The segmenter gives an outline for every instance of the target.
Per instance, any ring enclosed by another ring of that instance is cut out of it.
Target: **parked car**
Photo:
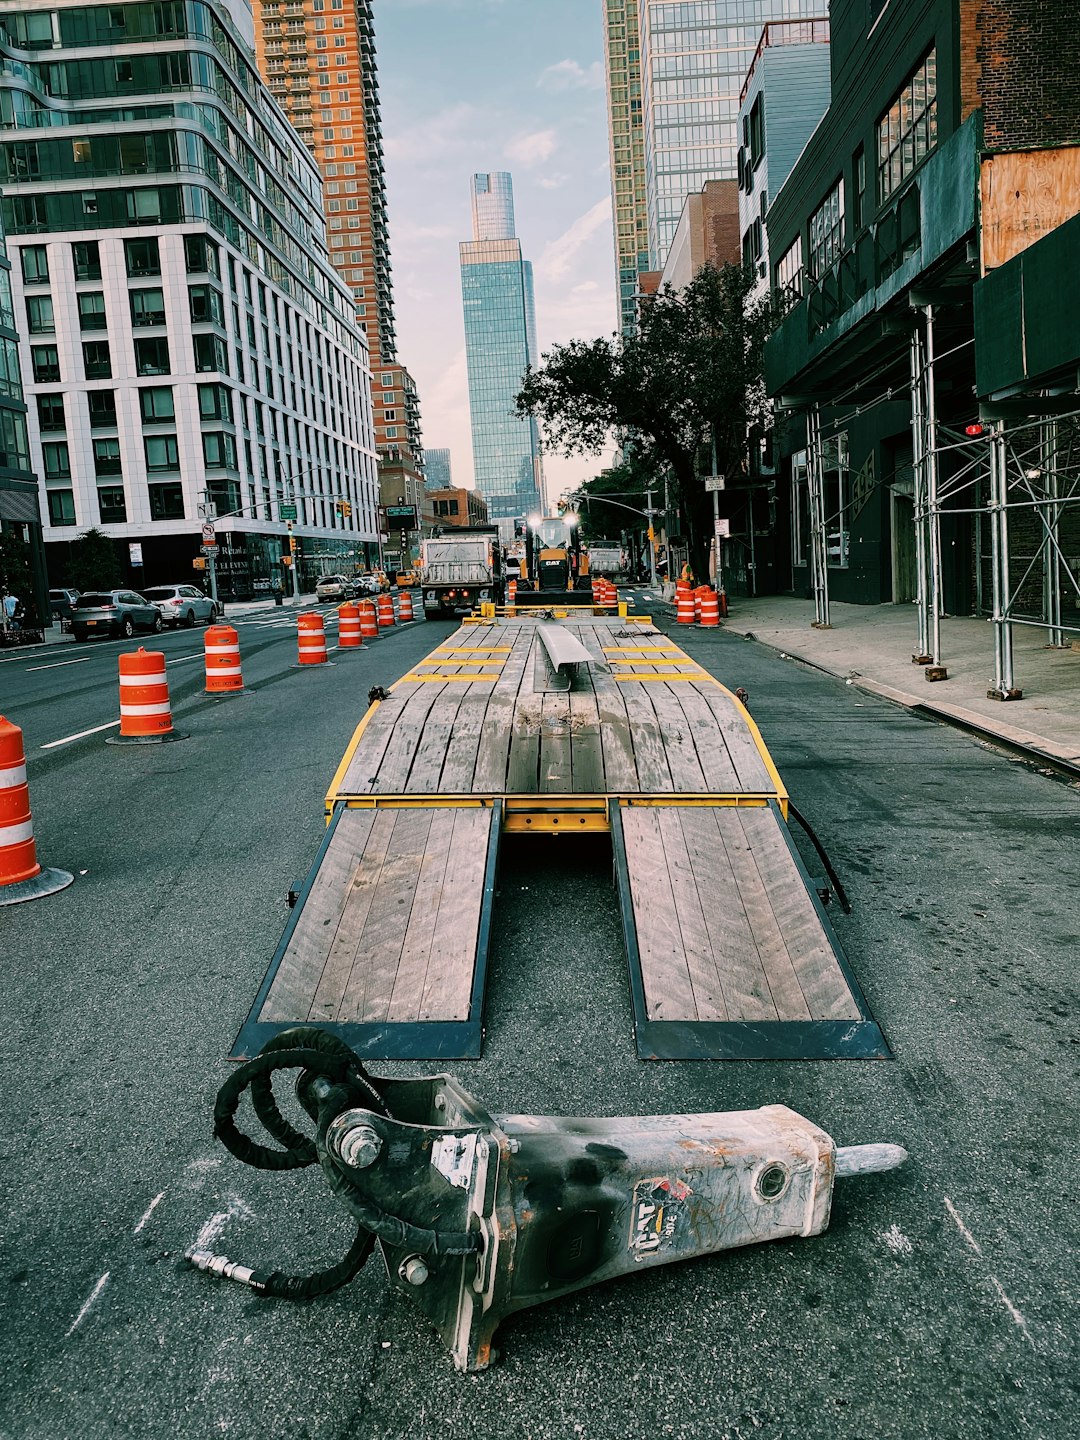
[[[108,634],[129,638],[137,628],[159,634],[163,627],[162,615],[158,607],[136,592],[122,589],[87,592],[78,596],[73,610],[71,629],[76,641],[84,641],[94,634]]]
[[[185,584],[151,587],[145,591],[145,598],[157,607],[165,625],[191,627],[202,620],[211,625],[218,619],[219,606],[194,585]]]
[[[355,581],[341,574],[329,574],[321,577],[316,583],[315,592],[317,600],[323,603],[342,602],[355,597],[359,593]]]
[[[383,578],[373,572],[355,577],[355,582],[358,588],[359,593],[363,595],[377,595],[389,586],[383,584]]]
[[[60,621],[61,627],[65,628],[70,621],[79,592],[70,588],[57,588],[48,590],[49,607],[54,618]]]

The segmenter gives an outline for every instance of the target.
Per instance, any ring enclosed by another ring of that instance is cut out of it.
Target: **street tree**
[[[696,575],[707,574],[712,504],[701,477],[708,472],[714,442],[718,471],[734,478],[745,471],[748,428],[766,421],[767,403],[762,376],[762,354],[770,316],[769,301],[749,301],[753,278],[749,270],[731,264],[705,267],[680,291],[667,284],[643,305],[637,335],[572,341],[547,352],[539,369],[528,371],[516,402],[518,414],[539,419],[549,448],[567,457],[598,451],[616,434],[632,436],[637,462],[660,476],[669,475]]]
[[[115,542],[103,532],[92,526],[69,545],[67,565],[68,584],[80,591],[115,588],[124,582]]]

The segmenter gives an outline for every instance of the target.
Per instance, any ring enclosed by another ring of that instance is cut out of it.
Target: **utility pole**
[[[655,534],[653,522],[655,513],[653,506],[653,491],[651,487],[647,491],[647,503],[646,514],[648,525],[648,540],[650,575],[650,587],[655,588],[657,581],[656,565]]]

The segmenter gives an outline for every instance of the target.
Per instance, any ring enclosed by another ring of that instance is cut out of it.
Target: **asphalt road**
[[[211,1111],[227,1051],[282,931],[285,890],[305,873],[323,832],[322,797],[373,684],[389,684],[452,627],[421,622],[325,669],[297,671],[291,627],[238,626],[251,695],[222,702],[202,697],[198,634],[165,637],[177,726],[191,737],[175,746],[108,748],[104,732],[41,748],[115,717],[115,645],[99,643],[86,663],[50,672],[0,666],[0,710],[25,728],[39,858],[77,873],[61,895],[0,911],[5,1023],[0,1039],[2,1254],[0,1282],[0,1436],[7,1440],[105,1436],[317,1440],[478,1436],[793,1440],[797,1437],[1070,1437],[1078,1427],[1075,960],[1080,933],[1075,881],[1080,792],[973,741],[720,631],[678,639],[729,686],[741,685],[795,801],[825,842],[855,906],[832,921],[896,1057],[890,1062],[646,1063],[635,1059],[625,961],[606,841],[524,839],[503,849],[483,1060],[450,1067],[491,1110],[564,1114],[661,1113],[790,1104],[844,1143],[896,1140],[912,1152],[903,1171],[838,1184],[830,1229],[820,1238],[765,1245],[638,1275],[514,1317],[500,1331],[501,1363],[482,1376],[459,1376],[425,1321],[372,1262],[351,1286],[309,1306],[270,1302],[185,1269],[179,1260],[201,1235],[234,1259],[298,1270],[338,1258],[352,1234],[317,1175],[267,1176],[240,1165],[211,1140]]]

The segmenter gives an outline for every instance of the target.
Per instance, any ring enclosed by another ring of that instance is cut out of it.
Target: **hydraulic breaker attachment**
[[[336,1267],[313,1277],[288,1277],[199,1251],[188,1257],[198,1269],[243,1282],[269,1296],[308,1298],[345,1283],[356,1274],[377,1238],[392,1283],[409,1295],[436,1326],[460,1371],[483,1370],[496,1355],[491,1342],[500,1323],[514,1312],[636,1270],[768,1240],[819,1234],[828,1226],[835,1177],[893,1169],[908,1157],[901,1147],[883,1144],[841,1147],[814,1124],[784,1106],[721,1113],[602,1118],[490,1114],[449,1074],[414,1080],[371,1076],[348,1047],[324,1031],[285,1031],[225,1082],[215,1108],[215,1132],[237,1157],[262,1168],[283,1170],[320,1163],[333,1193],[359,1224],[353,1248]],[[296,1095],[318,1127],[314,1141],[294,1130],[277,1109],[270,1086],[274,1070],[300,1069]],[[233,1116],[248,1086],[260,1121],[285,1150],[260,1146],[236,1129]]]

